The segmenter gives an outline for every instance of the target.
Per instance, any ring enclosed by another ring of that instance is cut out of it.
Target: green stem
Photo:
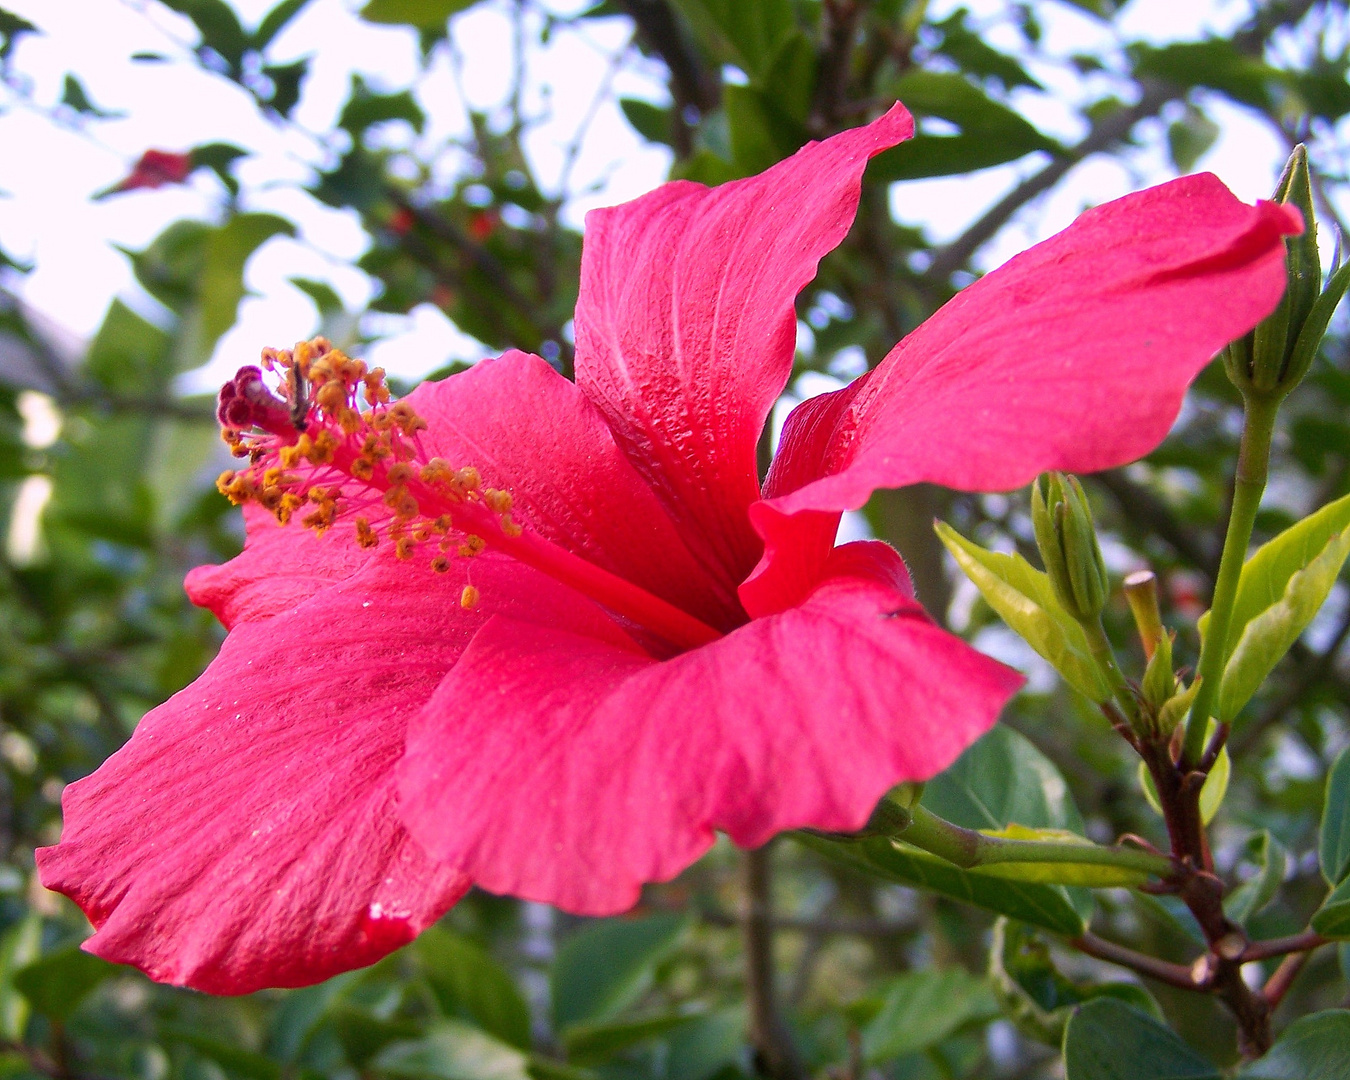
[[[1114,652],[1099,615],[1095,618],[1080,620],[1091,652],[1099,667],[1105,671],[1117,703],[1136,730],[1139,717],[1138,704],[1130,690],[1114,656]]]
[[[983,833],[958,826],[939,817],[922,806],[915,806],[910,825],[899,834],[900,839],[964,868],[1003,863],[1051,863],[1112,866],[1162,877],[1170,877],[1174,868],[1170,859],[1165,856],[1134,848],[1059,841],[1023,840],[989,836]]]
[[[1201,682],[1188,719],[1181,761],[1183,769],[1193,767],[1202,757],[1207,727],[1218,693],[1226,660],[1231,619],[1239,578],[1250,542],[1256,516],[1267,479],[1269,459],[1276,415],[1280,398],[1254,394],[1245,397],[1245,410],[1232,507],[1207,627],[1197,671]]]

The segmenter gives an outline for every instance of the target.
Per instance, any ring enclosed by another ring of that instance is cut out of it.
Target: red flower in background
[[[66,793],[63,841],[38,853],[43,883],[76,899],[98,929],[85,947],[162,979],[221,993],[312,982],[385,955],[434,920],[472,884],[595,915],[630,907],[643,882],[671,878],[707,850],[717,829],[750,847],[787,828],[858,829],[889,786],[937,773],[992,724],[1021,678],[935,626],[915,603],[901,559],[881,542],[833,545],[841,511],[861,506],[873,489],[925,481],[978,490],[1017,488],[1045,469],[1092,471],[1138,458],[1164,438],[1189,382],[1217,350],[1273,309],[1285,284],[1283,236],[1299,226],[1285,209],[1240,204],[1213,176],[1190,177],[1105,205],[962,292],[856,384],[804,404],[791,416],[764,490],[757,481],[755,443],[793,365],[796,295],[851,226],[867,158],[913,133],[901,106],[876,122],[810,146],[759,176],[713,189],[678,182],[586,220],[574,385],[535,357],[513,352],[389,403],[378,373],[321,346],[275,357],[290,395],[282,401],[247,367],[221,392],[228,436],[254,460],[223,486],[247,504],[248,544],[239,558],[189,575],[188,592],[231,628],[221,652],[199,680],[147,716],[125,748]]]
[[[108,189],[108,193],[130,191],[140,189],[155,189],[171,184],[184,184],[194,169],[193,156],[189,153],[178,153],[152,149],[147,149],[135,164],[129,175]]]

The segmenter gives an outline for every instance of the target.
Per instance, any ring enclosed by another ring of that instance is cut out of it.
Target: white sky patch
[[[23,480],[19,486],[11,511],[6,543],[6,549],[9,560],[16,566],[23,567],[39,561],[43,552],[41,524],[42,514],[52,495],[53,485],[49,477],[42,475],[31,475]]]
[[[0,139],[24,152],[0,158],[0,240],[10,254],[37,262],[36,270],[16,285],[25,300],[81,337],[93,334],[113,296],[138,294],[127,260],[115,247],[141,248],[176,218],[211,216],[219,197],[219,181],[203,171],[186,187],[134,193],[91,204],[87,197],[123,176],[148,147],[177,150],[208,141],[233,141],[254,155],[235,166],[248,191],[245,209],[276,212],[297,222],[298,237],[270,240],[249,263],[239,323],[221,339],[211,363],[183,382],[184,389],[210,389],[269,344],[284,345],[315,332],[318,318],[311,301],[285,280],[296,275],[328,281],[355,311],[369,302],[372,283],[351,264],[368,244],[355,213],[322,206],[296,188],[334,161],[314,133],[331,132],[356,71],[377,90],[396,91],[414,82],[419,66],[414,32],[363,23],[350,0],[314,0],[270,46],[270,62],[313,57],[293,126],[265,120],[243,90],[182,60],[197,38],[191,21],[150,0],[65,4],[42,0],[6,0],[6,7],[44,30],[19,40],[16,67],[32,77],[32,100],[49,107],[60,98],[65,73],[75,73],[99,108],[126,112],[124,119],[55,126],[33,111],[17,107],[0,119]],[[527,151],[545,188],[567,182],[566,220],[579,226],[587,209],[634,198],[662,182],[671,161],[669,149],[644,143],[624,120],[614,96],[667,101],[661,66],[630,51],[615,65],[632,31],[617,17],[560,28],[542,48],[527,34],[525,108],[536,124],[526,140]],[[428,149],[467,132],[467,106],[500,116],[517,58],[506,0],[477,5],[451,22],[453,42],[464,66],[462,92],[443,49],[418,90],[430,123],[421,138],[397,124],[387,134],[394,143]],[[1067,225],[1083,208],[1170,177],[1162,121],[1140,127],[1144,146],[1120,158],[1098,156],[1078,166],[1055,190],[1031,204],[976,259],[985,270]],[[1249,0],[1131,0],[1113,28],[1065,4],[1038,5],[1048,48],[1061,57],[1135,38],[1159,43],[1226,31],[1248,17]],[[924,227],[937,242],[950,240],[1045,160],[1036,156],[964,177],[896,184],[890,201],[899,221]],[[1214,171],[1246,201],[1268,194],[1285,155],[1275,136],[1253,113],[1223,101],[1204,99],[1223,133],[1197,167]],[[433,310],[375,323],[390,339],[379,349],[381,364],[408,378],[457,359],[474,359],[482,348]],[[1084,80],[1064,63],[1032,65],[1051,94],[1017,91],[1011,102],[1050,135],[1072,141],[1083,133],[1074,108],[1124,82],[1109,73]],[[941,19],[964,3],[994,46],[1016,53],[1021,44],[1002,0],[935,0],[933,14]],[[231,0],[247,26],[255,25],[276,0]],[[172,64],[133,63],[129,57],[140,50],[178,57]],[[569,14],[588,6],[583,0],[553,0],[553,10]],[[444,169],[462,167],[452,152]]]

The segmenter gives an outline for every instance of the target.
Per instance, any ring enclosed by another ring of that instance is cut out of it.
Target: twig
[[[1086,932],[1068,941],[1070,945],[1087,955],[1128,968],[1140,974],[1180,989],[1191,990],[1204,989],[1204,982],[1195,980],[1193,968],[1161,960],[1101,938],[1090,932]]]
[[[770,852],[770,845],[744,853],[744,876],[746,896],[744,927],[747,985],[751,1017],[751,1039],[756,1051],[756,1062],[761,1072],[774,1080],[801,1080],[806,1074],[778,1003],[773,946]]]
[[[1314,931],[1308,930],[1301,933],[1284,937],[1254,942],[1249,945],[1239,958],[1240,964],[1295,953],[1313,951],[1330,941]]]
[[[1311,950],[1289,954],[1281,963],[1263,987],[1261,995],[1269,1009],[1273,1012],[1290,988],[1312,954]]]

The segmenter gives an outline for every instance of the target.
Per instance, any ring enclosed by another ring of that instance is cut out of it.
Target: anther
[[[471,610],[478,606],[480,598],[480,592],[478,588],[472,585],[465,585],[461,593],[460,600],[460,606],[466,610]]]

